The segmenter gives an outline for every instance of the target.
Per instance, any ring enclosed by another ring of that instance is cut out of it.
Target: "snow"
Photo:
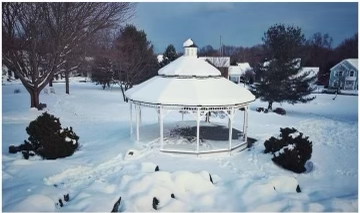
[[[161,63],[164,59],[163,55],[161,54],[157,56],[158,63]]]
[[[157,104],[158,103],[165,104],[186,105],[190,106],[197,105],[230,105],[254,101],[255,97],[251,92],[244,88],[239,86],[228,80],[222,77],[216,78],[199,79],[193,78],[189,79],[175,78],[168,78],[160,76],[156,76],[136,86],[125,92],[126,96],[133,100],[138,101]],[[153,91],[150,94],[149,91]]]
[[[208,56],[204,57],[198,57],[198,59],[206,61],[207,60],[212,64],[217,67],[219,68],[222,67],[230,67],[230,57],[211,57]]]
[[[201,76],[205,77],[210,76],[221,76],[221,74],[219,70],[209,63],[201,59],[194,57],[183,55],[162,68],[158,71],[158,74],[161,75],[172,76],[176,75],[183,76]]]
[[[183,43],[183,47],[189,47],[193,45],[194,43],[190,37],[189,39],[188,39]]]
[[[358,212],[358,96],[340,95],[333,101],[334,94],[314,94],[318,97],[310,103],[291,105],[274,103],[272,107],[283,107],[288,113],[284,116],[273,113],[264,114],[254,111],[258,107],[264,107],[268,104],[257,100],[250,105],[249,115],[248,136],[257,140],[251,149],[223,156],[195,156],[160,153],[159,133],[156,110],[149,108],[142,108],[142,123],[139,142],[134,142],[134,136],[130,136],[129,113],[129,104],[122,102],[121,88],[115,86],[106,90],[92,83],[80,83],[78,78],[72,78],[70,82],[70,95],[65,95],[65,83],[54,83],[56,94],[41,93],[40,101],[47,104],[47,111],[59,118],[63,128],[72,126],[74,131],[79,137],[80,148],[70,157],[54,160],[43,160],[37,156],[24,161],[21,154],[8,154],[8,146],[21,144],[28,136],[25,130],[29,123],[43,112],[29,109],[30,100],[29,95],[19,82],[2,85],[2,211],[61,212],[110,212],[117,200],[121,197],[120,211],[163,211],[167,212],[210,211],[222,212],[227,211],[245,212],[249,211],[294,212],[342,211],[351,212]],[[272,156],[264,153],[264,141],[272,136],[278,136],[280,128],[293,127],[308,137],[313,144],[312,157],[306,166],[312,165],[312,170],[302,174],[296,174],[276,166],[271,160]],[[181,113],[173,112],[167,115],[165,121],[165,132],[181,121]],[[242,131],[243,113],[236,113],[234,120],[234,128]],[[227,119],[211,117],[211,122],[227,126]],[[159,200],[158,210],[151,208],[154,196]],[[184,114],[185,121],[194,121],[190,114]],[[71,199],[64,203],[64,197],[67,193]],[[21,93],[14,94],[14,89],[21,89]],[[296,192],[297,184],[301,188],[301,193]],[[63,201],[63,207],[59,207],[59,198]]]

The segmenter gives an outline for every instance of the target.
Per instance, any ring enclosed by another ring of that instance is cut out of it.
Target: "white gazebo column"
[[[130,104],[130,137],[132,135],[133,131],[132,115],[132,103],[131,100],[129,106]]]
[[[160,135],[161,149],[163,149],[163,110],[161,105],[160,108],[160,117],[159,115],[160,119]]]
[[[197,150],[196,148],[198,154],[199,152],[199,138],[200,134],[199,136],[200,122],[200,111],[198,107],[197,109]]]
[[[142,115],[141,111],[141,107],[139,105],[139,124],[143,123],[142,122],[142,116],[140,115]]]
[[[248,121],[248,106],[246,106],[245,109],[245,122],[244,127],[245,125],[244,132],[244,141],[247,142],[247,147],[250,147],[250,145],[247,139],[247,135]]]
[[[242,131],[243,134],[243,138],[245,135],[245,129],[246,115],[247,114],[246,107],[242,108],[244,109],[243,122],[243,133]]]
[[[232,141],[232,127],[233,117],[234,111],[233,113],[233,109],[232,107],[228,116],[229,118],[229,151],[231,151]]]
[[[137,105],[135,105],[136,113],[136,141],[139,141],[139,106]]]

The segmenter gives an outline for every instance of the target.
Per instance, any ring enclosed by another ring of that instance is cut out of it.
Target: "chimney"
[[[184,56],[193,57],[197,57],[197,45],[193,42],[191,38],[187,39],[183,44],[184,50]]]

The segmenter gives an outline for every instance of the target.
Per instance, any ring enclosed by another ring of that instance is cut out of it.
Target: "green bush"
[[[284,168],[292,171],[297,173],[301,173],[306,171],[305,164],[311,157],[312,151],[312,142],[308,140],[308,137],[304,137],[303,133],[299,132],[294,128],[280,128],[280,134],[279,138],[272,137],[264,142],[265,149],[264,153],[269,153],[270,151],[273,155],[272,159],[274,163]]]
[[[72,155],[77,149],[79,145],[78,141],[79,137],[73,132],[72,127],[63,129],[61,127],[60,120],[52,115],[45,112],[36,119],[37,120],[32,121],[26,129],[29,136],[28,141],[24,141],[25,145],[21,145],[18,147],[9,147],[9,153],[11,148],[12,153],[19,151],[22,151],[24,158],[27,159],[34,153],[40,156],[44,159],[54,159],[67,157]]]

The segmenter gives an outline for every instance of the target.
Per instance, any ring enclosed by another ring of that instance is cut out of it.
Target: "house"
[[[229,72],[228,79],[234,82],[239,83],[240,83],[240,79],[244,79],[245,75],[247,72],[251,72],[252,75],[254,75],[254,74],[253,70],[249,64],[250,63],[244,62],[246,63],[237,63],[237,65],[229,67]]]
[[[222,76],[226,78],[228,78],[228,74],[230,65],[230,57],[199,57],[199,59],[204,60],[208,62],[214,66],[218,69],[220,70]]]
[[[330,69],[329,88],[333,88],[336,89],[338,88],[342,90],[358,90],[358,59],[344,59]]]

